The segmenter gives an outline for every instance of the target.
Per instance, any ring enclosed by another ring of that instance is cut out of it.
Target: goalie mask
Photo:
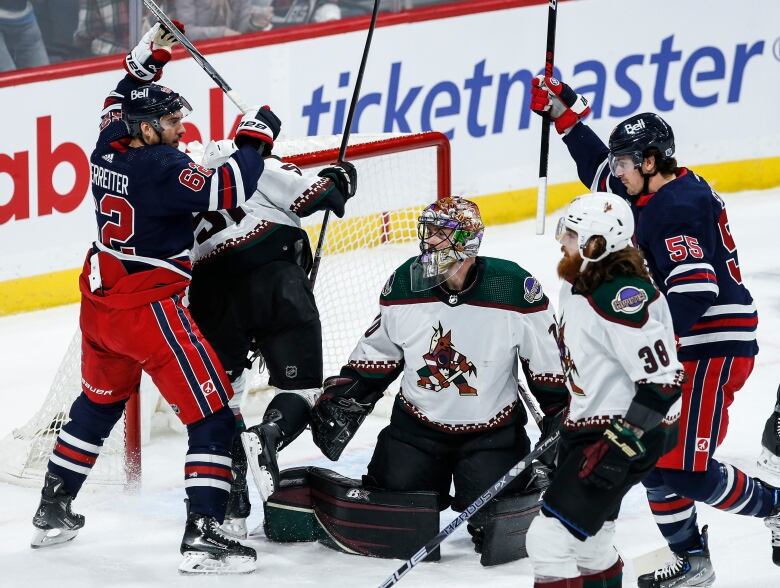
[[[416,292],[430,289],[441,284],[458,271],[463,261],[477,255],[484,231],[484,227],[477,204],[460,197],[454,196],[441,199],[426,207],[418,219],[418,232],[421,254],[411,265],[411,289]]]
[[[634,230],[634,220],[632,210],[625,200],[613,194],[597,192],[578,197],[567,207],[565,216],[559,219],[555,235],[557,241],[561,242],[567,229],[577,233],[577,244],[582,260],[581,272],[589,262],[598,262],[614,252],[630,246]]]

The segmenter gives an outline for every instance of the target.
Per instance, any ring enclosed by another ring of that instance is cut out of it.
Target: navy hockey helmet
[[[159,119],[163,116],[181,111],[184,117],[193,110],[185,98],[167,87],[156,84],[147,84],[132,90],[122,99],[122,118],[128,129],[129,134],[134,137],[141,135],[140,123],[147,122],[158,132],[162,132],[162,125]]]
[[[617,125],[612,131],[609,138],[609,161],[611,170],[615,173],[615,160],[620,156],[631,155],[635,166],[640,166],[647,150],[654,148],[658,150],[662,159],[673,157],[675,152],[674,135],[671,127],[661,117],[654,113],[641,113],[628,118]]]

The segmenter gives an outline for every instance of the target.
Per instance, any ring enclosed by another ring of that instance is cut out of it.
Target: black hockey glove
[[[325,379],[324,391],[313,408],[311,418],[312,435],[315,443],[330,460],[337,461],[346,446],[367,416],[371,413],[382,392],[367,392],[359,380],[345,376],[336,376]]]
[[[327,206],[340,218],[343,216],[345,203],[356,194],[357,182],[357,171],[354,165],[347,161],[345,161],[323,169],[317,174],[321,177],[330,179],[340,194],[328,198],[329,202]]]
[[[623,482],[628,472],[631,462],[645,455],[646,451],[644,445],[637,436],[622,419],[614,419],[601,438],[584,449],[584,457],[578,474],[579,478],[585,482],[607,490],[611,489]]]
[[[280,119],[271,110],[269,106],[263,106],[259,108],[253,108],[244,114],[238,125],[234,142],[239,149],[244,145],[250,145],[256,149],[265,157],[271,154],[275,140],[279,135],[282,123]]]

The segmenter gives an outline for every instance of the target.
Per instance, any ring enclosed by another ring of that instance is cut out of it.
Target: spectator
[[[80,57],[74,43],[74,34],[78,25],[79,0],[31,0],[36,14],[39,27],[43,36],[45,48],[51,63],[57,63]]]
[[[253,6],[252,0],[174,0],[173,5],[177,19],[187,23],[188,36],[192,39],[208,39],[234,35],[266,29],[270,21],[270,12],[267,8]]]
[[[78,25],[74,37],[76,45],[84,50],[87,55],[106,55],[127,52],[129,48],[129,12],[127,0],[79,0],[79,10]]]
[[[47,65],[49,61],[33,7],[27,0],[0,0],[0,72],[43,65]]]
[[[252,0],[255,6],[267,6],[272,9],[271,27],[276,28],[313,22],[324,22],[342,19],[341,7],[338,0]]]

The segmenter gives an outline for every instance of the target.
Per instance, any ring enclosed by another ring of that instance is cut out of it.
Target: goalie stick
[[[344,161],[352,124],[362,83],[372,39],[376,24],[380,0],[374,0],[374,5],[363,53],[345,125],[337,161],[340,165]],[[321,261],[330,214],[330,210],[326,210],[324,215],[309,277],[312,288],[315,284]]]
[[[172,22],[162,9],[152,0],[143,0],[145,5],[149,10],[166,29],[172,33],[177,40],[190,54],[199,66],[205,71],[227,96],[239,109],[243,114],[250,110],[248,106],[238,94],[221,76],[184,34]]]
[[[533,450],[484,492],[470,505],[431,540],[420,549],[379,586],[379,588],[387,588],[394,585],[415,566],[424,559],[445,540],[463,523],[468,520],[491,500],[497,496],[507,485],[530,466],[532,462],[556,444],[560,436],[560,432],[558,431]]]

